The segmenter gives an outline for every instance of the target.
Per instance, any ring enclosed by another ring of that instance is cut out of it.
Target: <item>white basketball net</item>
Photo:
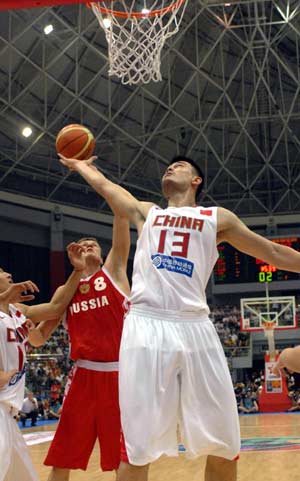
[[[187,4],[187,0],[178,0],[172,1],[166,6],[165,0],[152,0],[151,7],[146,5],[146,0],[139,1],[131,0],[105,1],[90,3],[92,9],[105,33],[108,45],[108,57],[110,66],[108,72],[110,76],[115,75],[120,78],[123,84],[148,83],[152,80],[156,82],[162,79],[160,71],[161,57],[161,52],[166,39],[177,33]],[[152,12],[159,11],[154,15],[149,15],[150,7]],[[123,16],[116,15],[117,10]]]

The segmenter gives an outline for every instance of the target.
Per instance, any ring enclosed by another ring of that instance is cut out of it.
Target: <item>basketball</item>
[[[84,126],[79,124],[71,124],[61,129],[56,138],[56,149],[58,153],[63,155],[68,158],[83,160],[88,159],[93,153],[95,145],[94,137],[90,130]]]

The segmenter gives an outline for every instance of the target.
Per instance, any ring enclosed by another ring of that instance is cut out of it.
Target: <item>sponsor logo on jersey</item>
[[[189,277],[192,277],[194,267],[194,263],[185,259],[161,254],[157,253],[157,254],[151,256],[152,264],[158,269],[165,269],[168,271],[177,273],[185,275]]]
[[[81,284],[79,287],[79,289],[80,293],[84,294],[88,293],[90,289],[90,285],[87,283],[83,283],[85,284]]]
[[[99,308],[109,305],[109,300],[108,302],[107,296],[100,296],[102,297],[98,297],[90,299],[85,301],[77,302],[72,303],[69,309],[71,315]]]

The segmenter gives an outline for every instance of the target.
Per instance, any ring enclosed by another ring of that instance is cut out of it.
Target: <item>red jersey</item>
[[[76,292],[66,311],[66,320],[70,343],[70,358],[75,361],[79,359],[101,362],[113,362],[118,361],[121,336],[123,325],[123,319],[126,308],[126,297],[112,280],[105,268],[102,268],[93,275],[80,281]]]

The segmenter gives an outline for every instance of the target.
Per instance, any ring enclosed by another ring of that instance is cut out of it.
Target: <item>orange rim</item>
[[[91,4],[93,3],[94,5],[101,13],[108,14],[123,18],[140,18],[151,17],[155,16],[162,15],[180,7],[186,0],[177,0],[168,6],[161,9],[157,9],[149,12],[150,13],[132,12],[128,13],[102,7],[95,3],[96,2],[87,2],[88,8],[91,8]]]

